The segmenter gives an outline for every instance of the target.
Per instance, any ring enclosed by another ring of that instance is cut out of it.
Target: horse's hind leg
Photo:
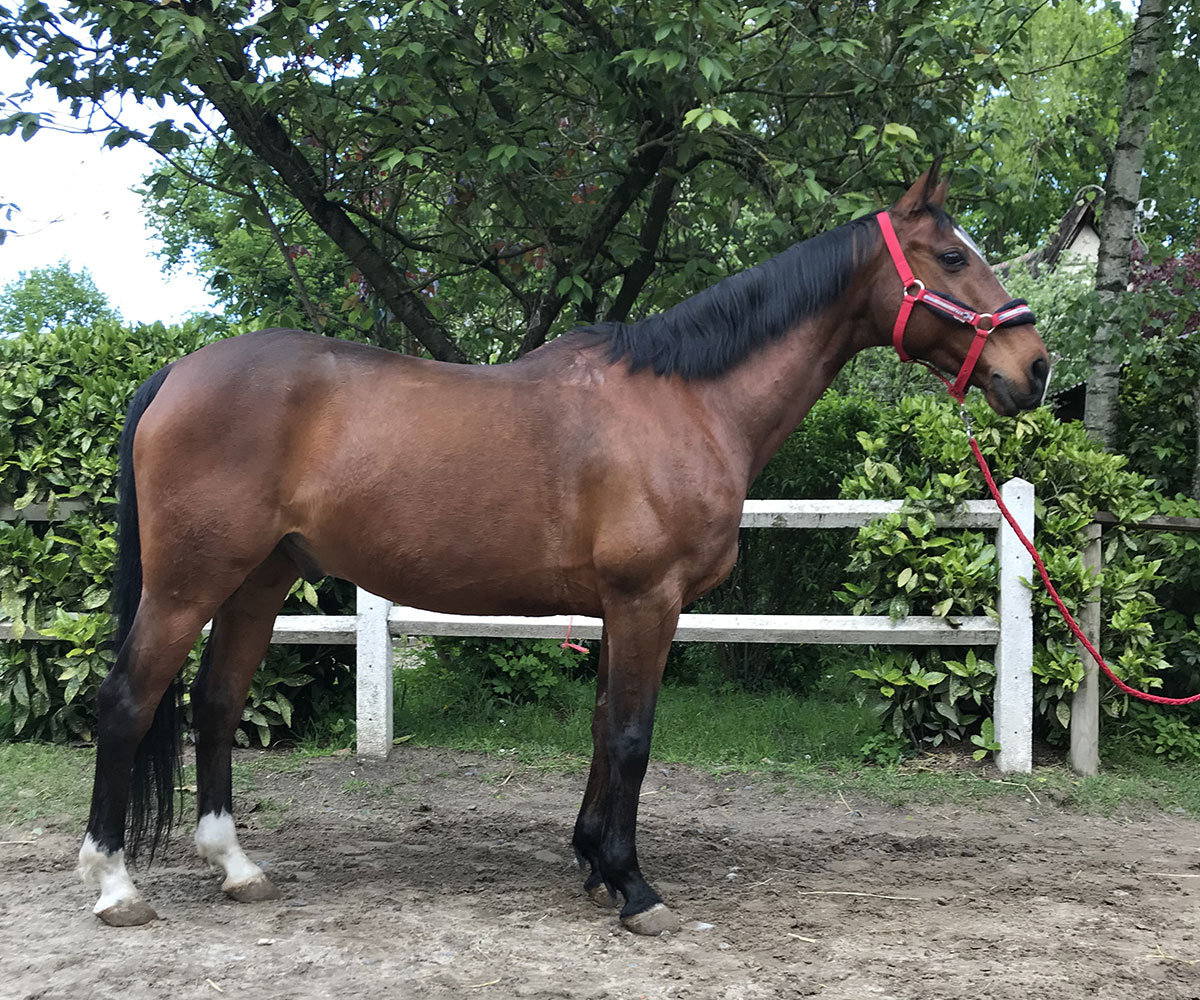
[[[99,688],[96,768],[90,816],[78,866],[86,881],[101,891],[93,911],[108,924],[121,926],[145,923],[155,918],[155,912],[141,897],[128,874],[125,863],[125,829],[135,755],[173,678],[179,672],[211,609],[195,605],[163,605],[152,600],[143,600],[129,635],[118,654],[117,662]],[[174,732],[161,734],[172,742],[178,736]]]
[[[278,898],[279,892],[259,867],[246,856],[238,842],[233,819],[231,748],[253,676],[269,646],[275,618],[292,583],[299,575],[294,564],[277,549],[219,608],[191,695],[196,742],[198,822],[194,841],[201,858],[224,872],[223,891],[238,901],[249,902]]]

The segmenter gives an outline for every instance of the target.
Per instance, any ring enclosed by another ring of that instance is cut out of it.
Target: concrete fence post
[[[1084,676],[1072,699],[1068,762],[1073,770],[1084,776],[1095,776],[1099,770],[1099,670],[1095,661],[1080,642],[1077,649],[1084,668]],[[1096,649],[1100,650],[1101,612],[1101,588],[1097,586],[1091,590],[1088,601],[1080,609],[1077,619],[1083,632]],[[1097,573],[1102,569],[1101,524],[1093,523],[1087,526],[1082,560],[1085,568]]]
[[[1032,592],[1024,581],[1031,580],[1033,573],[1032,558],[1006,521],[1002,521],[997,534],[997,557],[999,569],[999,598],[1000,636],[995,653],[996,681],[994,711],[995,739],[1001,746],[996,763],[1002,772],[1032,772],[1033,653]],[[1022,479],[1012,479],[1001,487],[1001,497],[1026,536],[1034,541],[1034,490],[1032,484]]]
[[[356,674],[357,752],[359,756],[375,759],[386,759],[392,749],[393,733],[393,649],[388,623],[392,603],[358,587],[356,599]]]

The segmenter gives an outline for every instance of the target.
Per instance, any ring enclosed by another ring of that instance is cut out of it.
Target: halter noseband
[[[952,384],[931,365],[921,360],[947,387],[951,395],[961,404],[965,397],[969,380],[989,335],[1000,327],[1035,323],[1035,317],[1025,300],[1010,300],[993,313],[979,313],[948,295],[931,291],[914,275],[903,253],[888,212],[883,210],[876,217],[885,243],[904,287],[904,296],[894,324],[892,342],[902,362],[915,361],[904,350],[903,339],[907,322],[915,304],[919,303],[953,321],[970,326],[977,332],[956,379]]]

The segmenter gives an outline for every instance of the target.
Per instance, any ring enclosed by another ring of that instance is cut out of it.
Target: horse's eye
[[[957,270],[966,266],[968,262],[966,257],[959,249],[951,249],[940,254],[938,259],[944,268],[951,271]]]

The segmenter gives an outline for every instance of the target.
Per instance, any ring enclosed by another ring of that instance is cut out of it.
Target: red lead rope
[[[1043,562],[1033,544],[1024,533],[1006,506],[996,485],[976,439],[964,409],[963,414],[969,437],[970,446],[990,491],[1002,514],[1019,539],[1030,554],[1048,591],[1064,620],[1076,638],[1085,648],[1109,679],[1121,690],[1132,697],[1156,704],[1178,706],[1200,702],[1200,694],[1184,698],[1172,698],[1146,693],[1134,689],[1118,678],[1083,632],[1067,608],[1050,580]]]

